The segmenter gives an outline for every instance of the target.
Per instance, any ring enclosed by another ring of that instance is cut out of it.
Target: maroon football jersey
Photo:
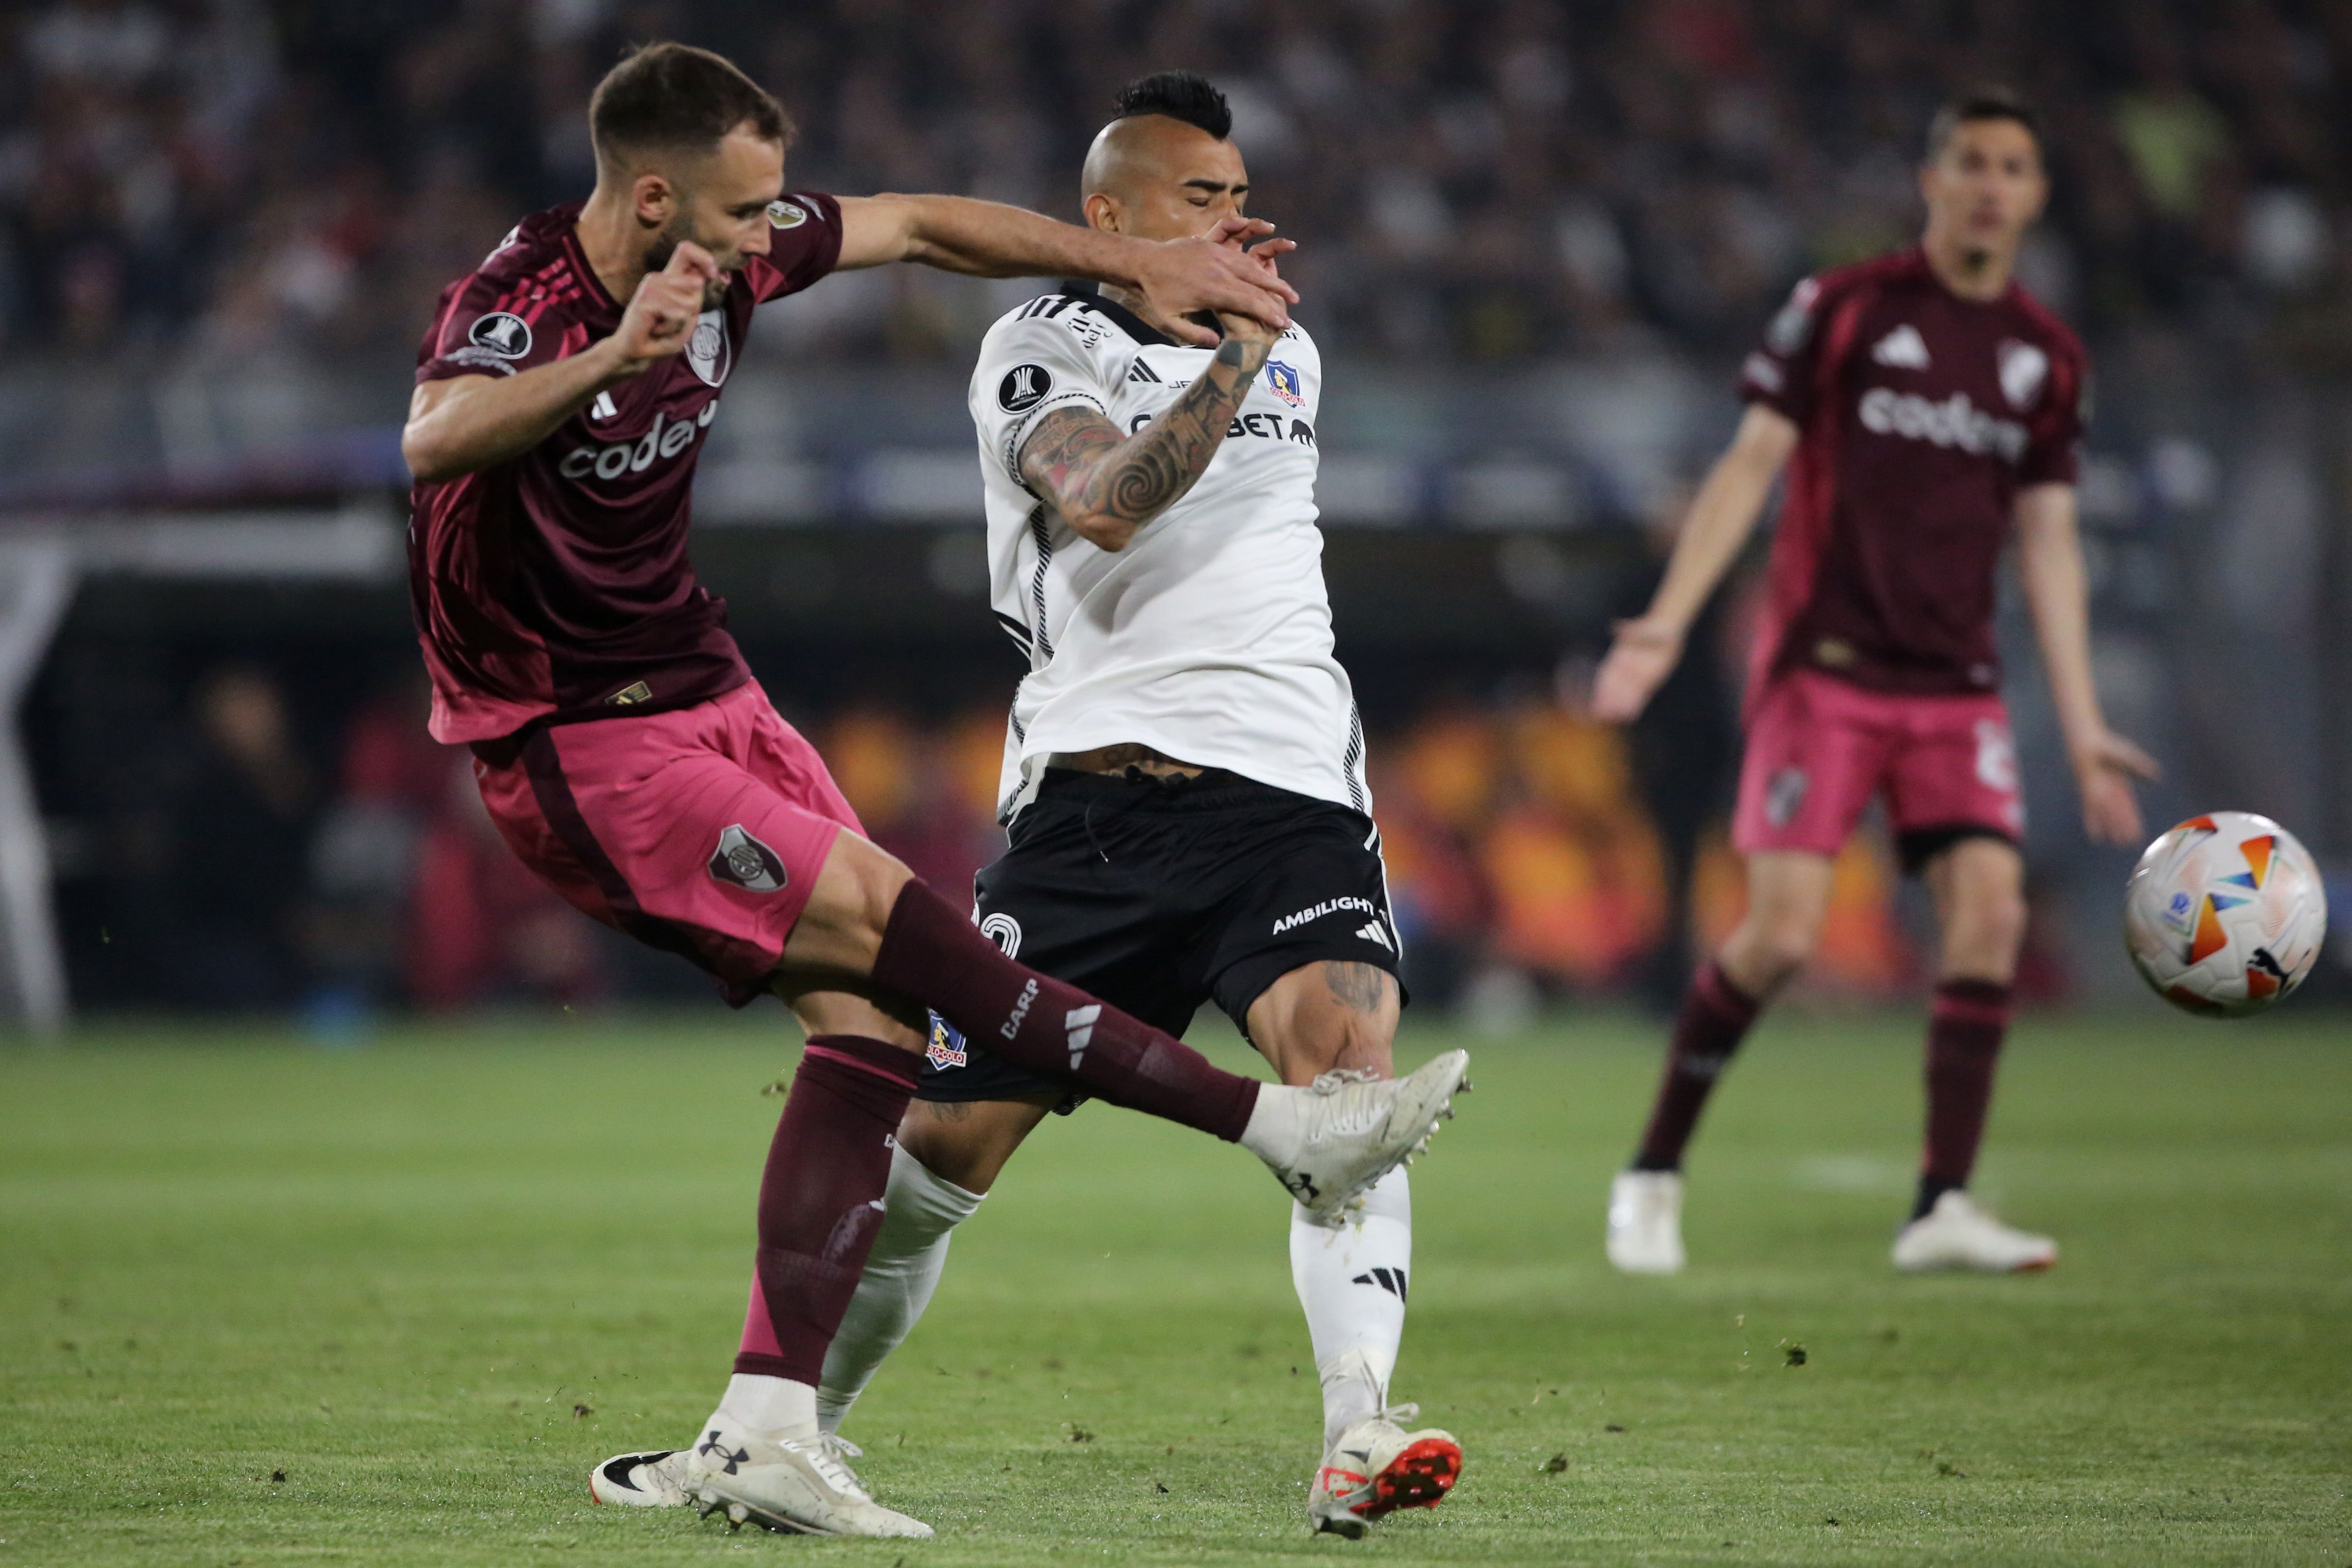
[[[750,675],[725,626],[725,604],[699,585],[687,553],[690,490],[697,460],[756,304],[807,288],[835,267],[841,245],[840,206],[831,195],[802,193],[770,206],[772,254],[744,258],[718,309],[703,313],[686,351],[603,393],[537,447],[511,460],[451,480],[414,486],[409,544],[413,606],[435,692],[430,731],[446,743],[504,737],[535,719],[572,720],[698,702],[740,685]],[[420,351],[417,381],[480,374],[512,375],[575,353],[616,331],[624,312],[591,268],[575,235],[578,203],[526,217],[473,273],[448,285]]]
[[[1751,662],[1751,700],[1782,669],[1806,665],[1873,689],[1928,693],[1991,691],[2000,681],[1994,640],[1995,574],[2020,487],[2074,481],[2088,371],[2075,335],[2015,283],[1993,301],[1966,301],[1941,284],[1916,247],[1804,280],[1742,367],[1741,395],[1781,412],[1801,427],[1771,554],[1767,616]]]

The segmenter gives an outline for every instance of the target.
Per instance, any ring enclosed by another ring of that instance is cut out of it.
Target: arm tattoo
[[[1122,437],[1115,425],[1092,409],[1067,406],[1046,415],[1024,445],[1019,464],[1023,477],[1066,519],[1096,518],[1133,529],[1149,521],[1189,491],[1213,458],[1270,347],[1227,340],[1201,377],[1162,416],[1131,436]]]
[[[1387,1000],[1391,981],[1384,971],[1370,963],[1327,961],[1321,964],[1326,984],[1333,1000],[1350,1010],[1368,1013],[1379,1011]]]

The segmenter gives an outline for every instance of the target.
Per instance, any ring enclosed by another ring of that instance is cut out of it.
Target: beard
[[[654,241],[645,255],[644,265],[647,273],[661,271],[667,267],[680,243],[691,240],[693,237],[684,225],[674,220]],[[720,260],[722,269],[720,277],[704,283],[702,307],[706,310],[719,309],[730,281],[730,271],[727,269],[724,258],[717,258],[715,251],[713,258]]]

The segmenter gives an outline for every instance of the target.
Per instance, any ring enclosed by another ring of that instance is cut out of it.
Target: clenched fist
[[[624,375],[636,375],[658,361],[683,352],[705,307],[707,287],[719,276],[710,253],[691,242],[680,242],[661,271],[644,276],[632,297],[612,341]]]

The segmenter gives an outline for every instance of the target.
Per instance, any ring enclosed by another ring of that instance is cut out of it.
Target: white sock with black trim
[[[929,1305],[943,1269],[953,1228],[977,1210],[985,1198],[937,1176],[900,1147],[895,1150],[885,1198],[885,1215],[853,1298],[825,1357],[816,1396],[817,1423],[824,1433],[834,1433],[884,1361],[904,1341]]]
[[[1289,1243],[1294,1283],[1306,1315],[1324,1398],[1326,1448],[1348,1426],[1374,1415],[1388,1403],[1388,1386],[1397,1358],[1406,1310],[1412,1240],[1410,1191],[1406,1170],[1401,1165],[1366,1192],[1363,1206],[1335,1229],[1317,1223],[1303,1206],[1294,1205]]]

